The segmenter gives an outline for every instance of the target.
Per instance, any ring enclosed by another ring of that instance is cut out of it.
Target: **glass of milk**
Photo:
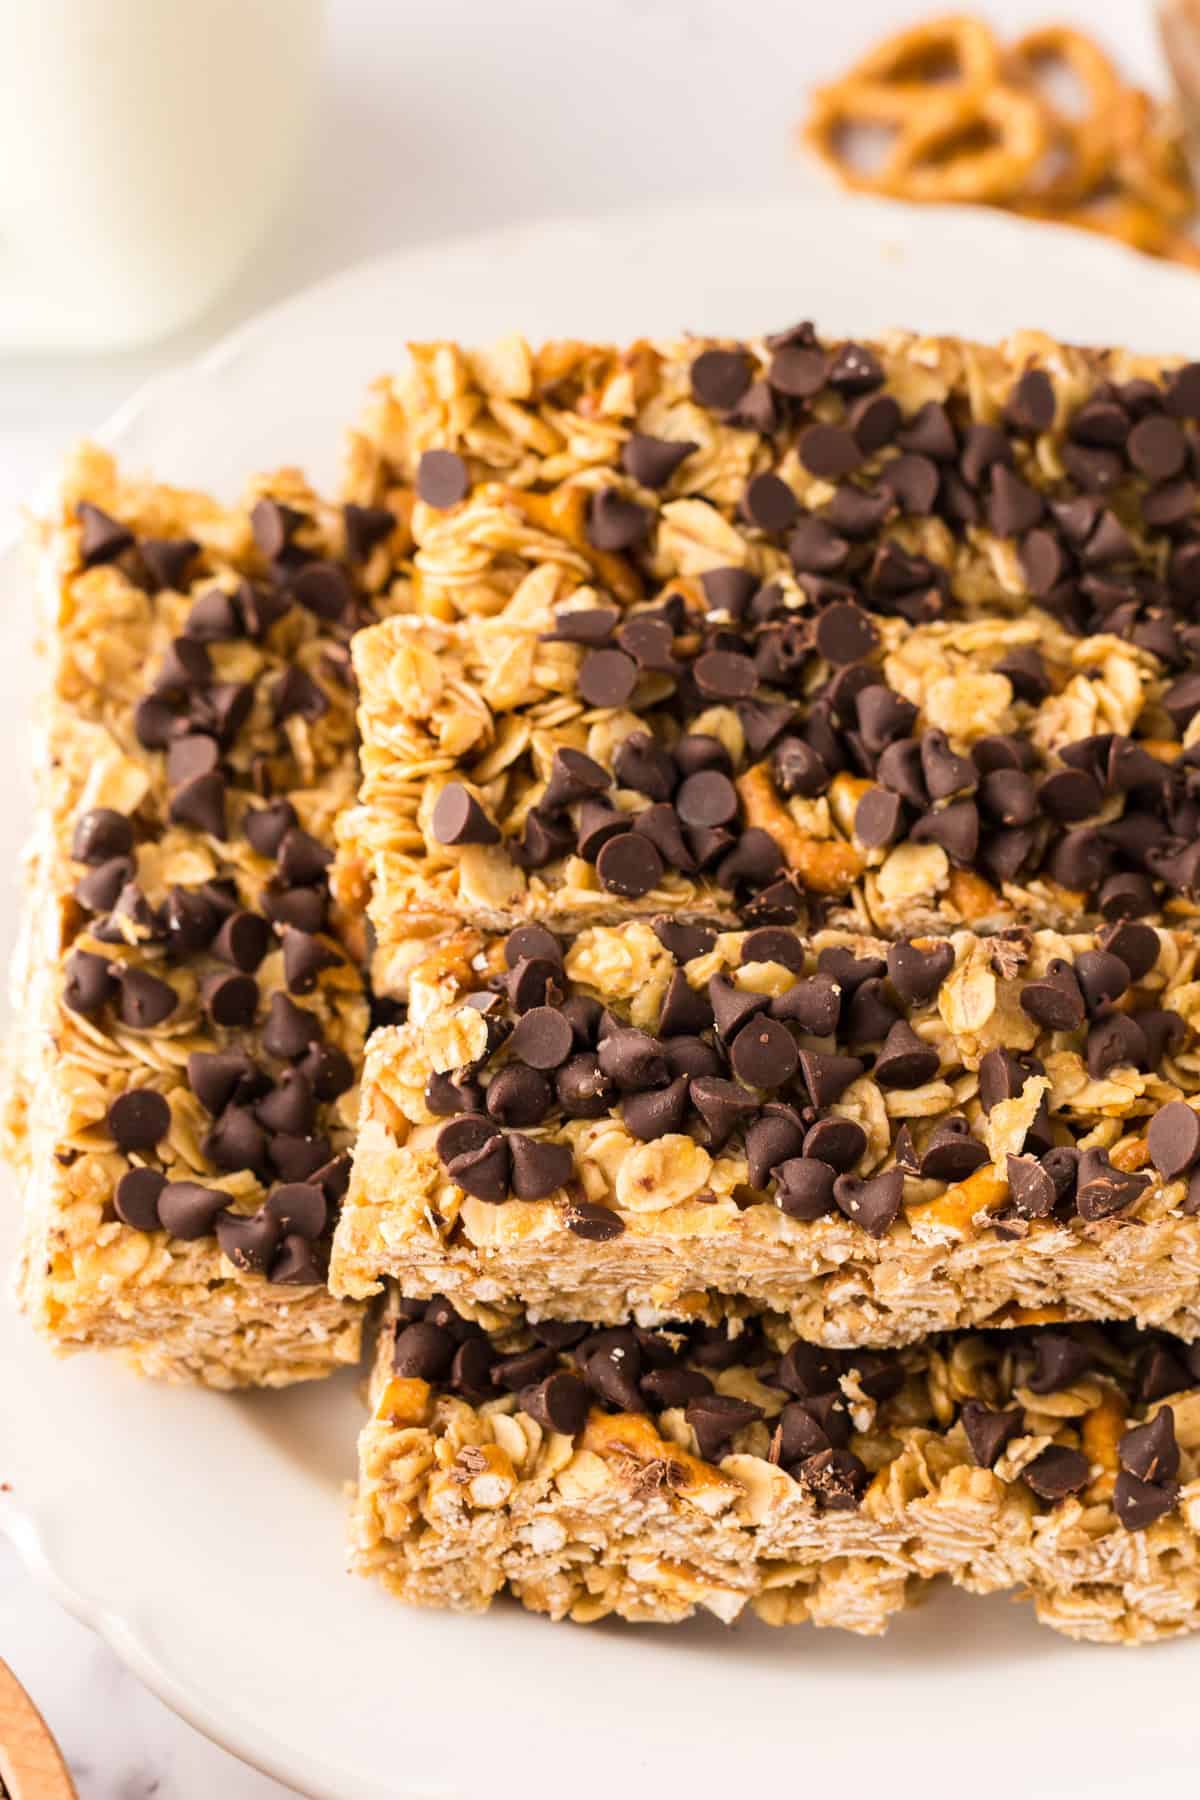
[[[202,313],[239,272],[281,200],[300,148],[320,58],[323,0],[0,0],[0,349],[123,348],[167,334]]]

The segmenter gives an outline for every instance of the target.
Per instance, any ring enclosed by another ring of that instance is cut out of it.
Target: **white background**
[[[907,0],[593,0],[332,0],[324,81],[302,177],[254,263],[214,314],[171,343],[114,357],[0,359],[0,536],[65,443],[91,428],[145,379],[204,346],[240,320],[296,289],[377,252],[511,220],[728,196],[762,197],[805,180],[789,137],[808,85],[832,76],[878,34],[935,7]],[[33,1587],[12,1550],[0,1542],[0,1652],[29,1687],[60,1737],[84,1800],[266,1800],[285,1791],[207,1744],[124,1673],[109,1652]],[[1010,32],[1064,16],[1103,33],[1129,75],[1152,86],[1162,83],[1150,5],[1137,0],[1060,4],[1055,0],[1007,0],[978,8]],[[704,294],[697,291],[694,315],[679,326],[704,325]],[[496,329],[518,327],[497,296]],[[397,296],[397,339],[404,336],[403,296]],[[1031,280],[1030,323],[1036,323],[1037,289]]]

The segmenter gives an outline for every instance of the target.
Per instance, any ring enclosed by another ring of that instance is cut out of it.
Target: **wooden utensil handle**
[[[0,1777],[11,1800],[77,1800],[76,1790],[64,1760],[41,1715],[7,1664],[0,1660]]]

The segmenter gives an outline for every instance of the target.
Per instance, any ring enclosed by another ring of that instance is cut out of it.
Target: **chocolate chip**
[[[124,966],[115,971],[120,990],[118,1008],[122,1022],[132,1028],[147,1030],[165,1021],[175,1011],[178,1004],[178,996],[170,984],[140,969]]]
[[[227,837],[226,806],[226,785],[223,775],[215,772],[197,775],[183,782],[172,794],[167,815],[171,823],[189,826],[219,839]]]
[[[693,676],[702,695],[707,699],[715,701],[733,701],[747,698],[754,692],[758,677],[753,659],[747,655],[728,650],[711,650],[698,657],[692,667]]]
[[[963,1181],[990,1160],[986,1149],[972,1134],[967,1120],[959,1115],[951,1115],[935,1128],[927,1141],[919,1165],[921,1178],[955,1182]]]
[[[1023,1468],[1022,1477],[1037,1496],[1047,1501],[1054,1502],[1081,1491],[1087,1484],[1090,1474],[1088,1459],[1080,1451],[1053,1443]]]
[[[814,397],[825,384],[828,362],[826,354],[819,346],[803,344],[785,345],[775,351],[768,366],[767,379],[771,387],[787,397],[804,400]]]
[[[876,684],[867,687],[858,694],[855,703],[860,734],[867,749],[877,754],[889,744],[910,734],[917,721],[917,708],[884,686]]]
[[[869,656],[878,647],[879,637],[876,628],[864,610],[854,601],[836,601],[825,607],[818,616],[815,627],[815,640],[818,651],[827,661],[840,666],[857,662]]]
[[[256,1115],[260,1123],[270,1132],[298,1136],[305,1136],[312,1130],[315,1117],[315,1106],[311,1088],[306,1076],[298,1069],[289,1069],[283,1073],[275,1087],[256,1107]]]
[[[978,783],[978,774],[972,761],[954,752],[951,748],[945,733],[939,730],[929,729],[920,738],[920,752],[923,776],[927,792],[932,800],[943,800],[955,795],[974,792]]]
[[[664,871],[663,856],[647,835],[634,831],[622,831],[611,837],[602,845],[596,858],[597,874],[604,889],[627,898],[639,898],[650,892],[662,882]]]
[[[1055,1182],[1035,1157],[1010,1154],[1005,1159],[1010,1198],[1015,1209],[1022,1218],[1038,1218],[1050,1216],[1059,1198]]]
[[[364,506],[347,502],[342,508],[345,532],[347,557],[350,561],[360,564],[367,561],[372,551],[390,536],[396,524],[395,516],[386,506]]]
[[[1124,1172],[1113,1168],[1106,1151],[1093,1149],[1080,1153],[1076,1186],[1076,1205],[1080,1217],[1089,1221],[1101,1220],[1124,1210],[1141,1196],[1149,1184],[1149,1176]]]
[[[904,1180],[901,1170],[894,1169],[865,1181],[847,1173],[838,1177],[834,1186],[834,1198],[837,1206],[849,1219],[858,1224],[872,1237],[880,1239],[885,1236],[899,1214],[903,1202]]]
[[[415,484],[418,497],[429,506],[441,510],[450,508],[460,503],[470,490],[470,474],[464,459],[454,452],[443,449],[431,449],[423,453],[418,462]]]
[[[861,397],[848,408],[846,422],[864,456],[871,456],[890,443],[900,425],[902,416],[899,405],[890,394],[876,392]]]
[[[601,1070],[626,1091],[664,1085],[668,1078],[668,1070],[658,1041],[645,1032],[627,1027],[621,1027],[604,1036],[599,1044],[598,1057]]]
[[[702,352],[691,364],[690,375],[692,394],[698,404],[707,408],[722,411],[736,407],[745,394],[752,380],[752,364],[744,351],[712,348]]]
[[[451,1179],[468,1194],[492,1204],[502,1202],[508,1195],[510,1158],[507,1139],[495,1132],[455,1155],[447,1162],[442,1150],[442,1139],[449,1127],[439,1133],[438,1148]],[[486,1127],[486,1121],[477,1121]],[[455,1121],[456,1125],[468,1121]]]
[[[764,1416],[759,1406],[731,1395],[713,1393],[699,1396],[688,1402],[684,1414],[696,1437],[698,1452],[702,1459],[712,1462],[724,1454],[736,1433]]]
[[[267,1022],[263,1030],[262,1043],[267,1052],[284,1060],[295,1060],[303,1056],[311,1044],[319,1042],[322,1035],[322,1026],[317,1016],[299,1006],[287,994],[275,993],[271,998]]]
[[[517,927],[507,935],[504,941],[504,960],[507,969],[512,970],[523,960],[536,960],[562,964],[562,949],[556,937],[545,927],[534,923]]]
[[[74,951],[68,959],[62,1001],[71,1010],[85,1016],[91,1016],[100,1010],[117,992],[117,983],[106,958],[90,952]]]
[[[574,1162],[570,1146],[530,1138],[520,1133],[513,1133],[508,1140],[511,1163],[511,1188],[516,1198],[528,1201],[541,1200],[563,1188],[572,1177]]]
[[[528,1010],[518,1022],[509,1041],[512,1054],[533,1068],[546,1071],[559,1067],[571,1054],[574,1038],[570,1024],[559,1011],[546,1005]]]
[[[131,530],[92,503],[84,501],[75,506],[76,517],[80,526],[80,555],[85,566],[90,567],[113,561],[134,543],[134,536]]]
[[[688,1077],[680,1076],[664,1087],[625,1096],[622,1108],[622,1117],[627,1128],[634,1137],[646,1142],[682,1130],[687,1112],[689,1085]]]
[[[1057,1392],[1072,1385],[1092,1368],[1092,1356],[1080,1340],[1062,1333],[1047,1330],[1038,1333],[1034,1344],[1036,1367],[1028,1382],[1030,1390],[1039,1395]]]
[[[730,1051],[730,1059],[734,1074],[750,1088],[775,1088],[783,1085],[792,1078],[798,1068],[798,1055],[794,1041],[786,1026],[771,1018],[759,1016],[744,1025],[733,1040]]]
[[[834,1104],[850,1084],[864,1073],[864,1064],[858,1058],[803,1049],[799,1054],[800,1069],[813,1106],[824,1107]]]
[[[954,947],[947,941],[935,942],[924,951],[911,941],[902,940],[888,949],[887,957],[887,972],[900,998],[909,1006],[924,1004],[931,1000],[954,965]]]
[[[813,515],[805,515],[788,538],[787,551],[794,568],[799,572],[826,574],[837,570],[846,562],[850,549],[849,540],[835,532],[828,523]]]
[[[99,866],[116,857],[129,857],[133,852],[134,838],[132,825],[125,815],[110,808],[98,807],[83,813],[76,822],[72,836],[71,851],[72,858],[93,867]]]
[[[171,1121],[170,1107],[164,1096],[149,1088],[132,1088],[117,1097],[108,1108],[107,1117],[108,1129],[119,1149],[127,1155],[137,1152],[152,1152],[168,1131]]]
[[[132,1229],[147,1232],[161,1229],[157,1203],[166,1184],[165,1178],[159,1171],[148,1168],[133,1168],[124,1172],[117,1182],[113,1199],[114,1210],[121,1221]]]
[[[438,842],[450,846],[498,843],[501,833],[476,798],[461,783],[451,782],[441,789],[433,810],[432,821],[433,833]]]
[[[622,1218],[609,1207],[580,1199],[573,1199],[566,1217],[566,1225],[574,1234],[588,1241],[610,1241],[623,1233],[626,1227]]]
[[[651,517],[644,507],[625,496],[617,488],[606,488],[591,494],[587,514],[586,533],[589,541],[596,549],[608,552],[623,552],[636,548],[644,542],[650,531]]]
[[[870,1480],[869,1473],[860,1459],[850,1451],[842,1449],[829,1449],[808,1457],[792,1471],[795,1477],[812,1496],[820,1511],[855,1511]]]
[[[1005,408],[1005,421],[1014,430],[1031,435],[1042,433],[1050,429],[1054,422],[1056,406],[1054,387],[1049,375],[1042,369],[1029,369],[1021,375],[1010,392]]]
[[[920,1039],[905,1020],[898,1020],[891,1027],[875,1063],[873,1074],[877,1083],[888,1088],[911,1089],[925,1085],[936,1077],[939,1065],[938,1051]]]
[[[247,974],[218,974],[205,978],[201,985],[202,1002],[213,1024],[225,1027],[244,1027],[252,1024],[257,1012],[259,995],[258,984]]]
[[[977,1401],[969,1400],[963,1405],[960,1417],[974,1461],[979,1467],[993,1468],[1007,1444],[1023,1430],[1023,1416],[1020,1409],[1002,1410],[991,1409]]]
[[[739,1083],[712,1076],[699,1076],[691,1081],[690,1099],[707,1127],[707,1145],[714,1152],[722,1147],[736,1129],[758,1114],[757,1098]]]
[[[589,1403],[587,1387],[580,1377],[569,1371],[557,1370],[547,1376],[539,1383],[520,1390],[519,1401],[521,1408],[546,1430],[573,1437],[582,1430],[587,1418]]]
[[[1026,983],[1020,995],[1020,1004],[1023,1010],[1040,1025],[1052,1031],[1072,1031],[1083,1025],[1086,1014],[1084,1000],[1073,966],[1060,957],[1051,960],[1043,977]]]
[[[1074,971],[1089,1013],[1094,1016],[1105,1010],[1125,993],[1130,983],[1129,969],[1117,955],[1102,949],[1081,952],[1075,959]]]
[[[134,875],[135,865],[132,857],[118,856],[93,868],[76,883],[73,892],[75,898],[87,911],[103,913],[112,910]]]
[[[448,1376],[457,1346],[451,1332],[425,1320],[419,1320],[405,1326],[397,1332],[394,1342],[392,1366],[395,1374],[405,1379],[418,1379],[438,1384]]]
[[[773,1170],[782,1163],[799,1157],[804,1147],[805,1134],[802,1121],[789,1110],[766,1111],[747,1128],[745,1139],[749,1185],[758,1189],[765,1188]]]
[[[622,447],[620,459],[623,470],[634,480],[643,486],[658,489],[664,486],[681,463],[700,446],[689,440],[665,440],[634,431]]]
[[[1176,1438],[1174,1412],[1170,1406],[1163,1406],[1145,1423],[1126,1431],[1118,1441],[1117,1452],[1121,1467],[1143,1482],[1164,1482],[1172,1480],[1178,1474],[1180,1459],[1179,1445]]]
[[[503,1125],[513,1127],[525,1127],[540,1124],[552,1107],[552,1089],[546,1077],[538,1071],[521,1064],[511,1064],[498,1071],[487,1088],[486,1108],[489,1115]]]
[[[867,1142],[865,1131],[856,1121],[834,1117],[817,1120],[805,1134],[803,1149],[806,1158],[815,1158],[828,1164],[839,1173],[847,1173],[853,1169],[865,1151]]]
[[[327,942],[308,932],[286,925],[283,929],[283,961],[286,986],[290,993],[302,994],[310,992],[315,988],[318,976],[323,970],[343,964],[345,959],[342,953]]]
[[[737,817],[739,806],[737,791],[729,777],[717,769],[706,769],[686,776],[678,791],[675,804],[680,818],[688,826],[701,828],[726,825]]]
[[[577,683],[580,694],[589,706],[597,708],[611,708],[623,706],[630,698],[637,684],[638,669],[634,659],[622,651],[614,649],[593,649],[586,653],[579,670]]]
[[[313,1182],[280,1184],[274,1187],[267,1196],[264,1208],[276,1220],[282,1231],[309,1240],[320,1238],[328,1222],[328,1203],[320,1186]]]
[[[161,1225],[170,1235],[185,1241],[193,1241],[211,1235],[217,1217],[230,1202],[230,1196],[222,1190],[209,1188],[191,1181],[168,1182],[158,1193],[158,1214]]]
[[[248,1217],[226,1212],[218,1215],[215,1225],[216,1236],[221,1250],[235,1266],[245,1271],[262,1274],[267,1272],[282,1237],[282,1232],[276,1220],[265,1207]]]
[[[1179,1486],[1174,1481],[1147,1482],[1124,1470],[1117,1475],[1113,1491],[1113,1508],[1122,1526],[1129,1532],[1145,1530],[1158,1519],[1174,1509],[1178,1502]]]
[[[1176,1180],[1189,1170],[1200,1157],[1200,1118],[1194,1109],[1182,1101],[1173,1101],[1160,1108],[1151,1121],[1147,1133],[1147,1143],[1152,1162],[1165,1182]]]
[[[853,829],[858,842],[866,849],[874,850],[892,846],[904,836],[907,823],[906,809],[899,796],[881,787],[871,787],[861,796],[855,810]]]
[[[741,509],[749,523],[767,533],[781,534],[789,530],[796,521],[799,511],[799,505],[793,489],[775,473],[768,472],[753,476],[742,493]]]
[[[782,1161],[774,1168],[776,1204],[784,1215],[800,1221],[810,1222],[828,1215],[835,1207],[835,1184],[839,1178],[834,1168],[821,1160],[807,1156],[795,1156]]]
[[[1138,422],[1129,434],[1126,444],[1126,452],[1134,467],[1149,480],[1155,482],[1166,482],[1181,473],[1187,461],[1187,440],[1177,424],[1170,417],[1150,416]]]

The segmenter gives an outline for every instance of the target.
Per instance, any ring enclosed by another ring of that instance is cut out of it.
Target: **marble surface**
[[[832,74],[875,35],[919,13],[918,0],[860,0],[839,9],[799,7],[789,0],[616,0],[591,8],[563,6],[560,0],[461,0],[457,6],[397,7],[392,0],[330,0],[330,30],[323,86],[302,179],[251,267],[212,315],[170,343],[118,356],[0,359],[0,537],[62,445],[97,423],[136,386],[265,305],[366,255],[506,220],[774,190],[803,179],[788,139],[807,85]],[[267,1799],[286,1791],[203,1740],[137,1683],[99,1642],[34,1585],[12,1548],[0,1541],[0,1650],[39,1703],[70,1760],[83,1800]],[[1162,80],[1149,6],[1132,0],[1053,5],[1049,0],[1002,0],[980,7],[1012,32],[1060,15],[1103,30],[1131,74],[1152,85]]]

